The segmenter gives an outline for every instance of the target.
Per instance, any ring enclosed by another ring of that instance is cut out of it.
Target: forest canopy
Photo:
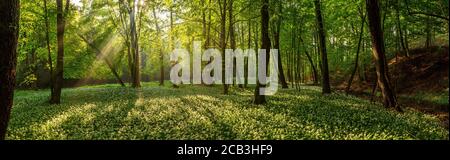
[[[129,78],[129,74],[127,55],[127,29],[128,31],[127,3],[116,0],[99,1],[93,0],[72,0],[67,14],[64,49],[65,49],[64,79],[82,79],[86,78],[103,79],[115,79],[107,65],[103,62],[103,58],[109,59],[117,73],[125,78]],[[193,41],[201,41],[208,48],[220,48],[221,20],[221,7],[222,1],[208,0],[171,1],[164,0],[158,1],[149,1],[141,0],[138,6],[139,10],[136,17],[141,61],[141,69],[142,78],[148,80],[158,80],[160,75],[160,51],[164,57],[164,70],[167,74],[170,68],[169,57],[172,48],[180,47],[191,49]],[[394,57],[397,50],[405,48],[413,48],[431,44],[426,43],[443,43],[447,42],[448,24],[448,1],[442,0],[423,0],[419,1],[399,0],[381,2],[383,27],[385,31],[385,42],[388,57]],[[47,17],[43,7],[44,0],[39,2],[22,0],[21,4],[19,54],[18,60],[19,64],[18,81],[19,86],[33,85],[41,76],[44,87],[49,67],[45,36],[45,18],[49,19],[49,37],[53,65],[56,65],[56,3],[48,0]],[[308,51],[314,64],[318,65],[319,61],[317,51],[317,34],[313,1],[289,0],[278,1],[272,0],[270,32],[272,39],[279,26],[280,47],[284,68],[288,70],[292,63],[299,63],[303,71],[301,81],[310,81],[312,69],[305,54],[299,54],[299,61],[289,62],[291,52],[301,52]],[[352,70],[357,47],[362,14],[365,14],[364,1],[335,0],[337,1],[322,1],[322,9],[325,26],[327,33],[326,42],[331,73],[341,72],[348,73]],[[231,48],[230,21],[233,25],[235,47],[244,48],[257,48],[262,44],[256,39],[261,38],[260,25],[259,1],[234,0],[227,3],[232,3],[234,13],[231,21],[225,16],[226,48]],[[363,34],[359,66],[367,68],[371,67],[370,40],[369,34]],[[403,33],[402,43],[399,39],[400,29]],[[37,68],[37,72],[29,68]],[[429,15],[435,13],[438,17]],[[98,50],[104,52],[99,55]]]

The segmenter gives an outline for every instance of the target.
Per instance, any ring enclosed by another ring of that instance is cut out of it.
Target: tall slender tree
[[[66,21],[66,16],[70,6],[70,0],[66,0],[66,5],[64,11],[63,8],[63,0],[58,0],[56,1],[57,7],[57,55],[56,72],[53,79],[54,81],[54,90],[52,93],[50,103],[55,104],[60,104],[62,85],[63,87],[64,61],[64,37]]]
[[[318,75],[316,67],[311,56],[308,51],[308,50],[305,49],[305,55],[306,55],[311,67],[314,80],[313,79],[314,83],[314,84],[318,84]],[[301,44],[302,42],[302,45],[305,45],[304,41],[300,33],[299,38]]]
[[[269,27],[269,18],[270,20],[269,13],[269,0],[263,0],[263,3],[261,9],[261,36],[262,44],[261,49],[265,49],[267,53],[268,52],[270,51],[271,41],[270,42]],[[261,84],[258,79],[254,94],[255,96],[254,100],[254,104],[264,104],[266,103],[266,99],[265,95],[261,95],[260,92],[260,88],[266,86],[265,84]],[[268,65],[269,63],[270,58],[270,54],[266,54],[266,64]],[[266,71],[268,71],[267,68],[269,67],[267,65],[266,67]]]
[[[234,15],[233,10],[234,12],[234,8],[233,6],[234,2],[231,0],[228,5],[228,11],[229,31],[228,31],[230,42],[230,49],[232,49],[234,51],[236,48],[236,37],[235,28]],[[236,74],[236,58],[233,58],[233,76],[237,75]],[[233,83],[234,85],[234,82]]]
[[[280,37],[282,21],[282,14],[283,8],[282,1],[278,1],[276,8],[277,12],[277,18],[275,22],[274,28],[275,28],[273,32],[274,32],[274,48],[280,50]],[[281,52],[279,51],[278,59],[277,60],[279,65],[278,67],[278,71],[279,75],[278,75],[282,88],[288,88],[288,84],[287,84],[283,70]]]
[[[403,111],[397,103],[396,95],[391,86],[390,81],[387,63],[385,53],[384,38],[381,23],[380,8],[378,0],[366,0],[366,6],[368,13],[369,27],[372,39],[372,53],[376,63],[377,82],[378,86],[381,90],[383,99],[384,106],[388,108],[394,108],[398,111]]]
[[[15,83],[16,74],[17,54],[18,33],[19,29],[19,9],[19,0],[1,0],[0,3],[0,41],[1,39],[0,48],[0,52],[1,56],[0,61],[0,140],[4,140],[6,136],[6,132],[13,103],[13,98]]]
[[[366,17],[366,16],[361,10],[363,9],[360,9],[361,24],[359,37],[356,54],[354,67],[350,77],[348,81],[347,87],[346,90],[347,95],[350,91],[353,80],[357,70],[358,70],[359,62],[359,56],[361,48],[363,38],[365,21]]]
[[[329,79],[329,75],[328,62],[326,46],[326,34],[325,34],[323,18],[322,16],[320,0],[316,0],[314,1],[315,7],[316,17],[318,30],[319,34],[319,44],[321,57],[322,67],[321,66],[322,72],[322,92],[323,94],[327,94],[331,93],[331,89]]]
[[[133,61],[133,68],[132,87],[137,88],[141,87],[140,80],[140,59],[138,37],[138,33],[136,23],[136,16],[138,13],[138,0],[134,0],[134,3],[130,6],[131,10],[130,15],[130,33],[131,53]]]
[[[170,17],[169,15],[170,19],[170,37],[169,35],[170,39],[170,50],[173,50],[175,46],[175,23],[174,25],[175,18],[174,13],[175,15],[174,10],[174,4],[171,4],[169,7]],[[173,88],[178,88],[179,86],[175,84],[172,84]],[[172,63],[172,67],[176,65],[178,63]]]
[[[54,90],[53,81],[54,83],[53,77],[54,79],[53,72],[53,62],[51,52],[50,38],[49,33],[50,33],[49,24],[49,17],[48,13],[47,0],[44,0],[44,15],[45,23],[46,35],[45,33],[46,39],[47,51],[48,61],[50,77],[50,87],[51,95],[53,95]]]
[[[402,51],[405,52],[405,56],[409,57],[409,51],[406,45],[403,33],[403,29],[400,18],[400,1],[397,1],[395,5],[396,15],[396,23],[397,27],[396,27],[399,34],[398,35],[398,36]]]
[[[160,86],[164,86],[164,80],[165,76],[164,67],[164,56],[162,48],[162,46],[159,47],[159,48],[160,70]],[[157,41],[159,45],[162,45],[161,36],[161,29],[159,24],[158,19],[156,12],[156,7],[153,7],[153,13],[155,20],[155,25],[157,34]]]
[[[228,6],[231,1],[227,0],[219,0],[220,14],[220,41],[219,43],[222,55],[222,68],[225,68],[225,58],[226,40],[226,27],[227,9]],[[223,69],[222,72],[222,80],[224,89],[223,93],[228,95],[228,91],[229,85],[225,83],[225,69]]]

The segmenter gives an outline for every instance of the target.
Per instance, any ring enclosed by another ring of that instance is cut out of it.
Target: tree
[[[121,31],[123,36],[125,40],[125,44],[127,48],[128,68],[130,73],[131,79],[131,86],[135,88],[141,87],[140,81],[141,77],[140,68],[140,59],[139,42],[139,38],[138,34],[141,29],[137,30],[136,15],[140,16],[138,18],[140,19],[142,14],[138,5],[139,1],[137,0],[119,0],[118,5],[119,3],[119,10],[120,16],[119,14],[122,29]]]
[[[63,4],[62,0],[57,0],[57,52],[57,56],[56,73],[54,78],[51,78],[55,81],[51,83],[55,84],[54,85],[54,90],[51,95],[51,98],[50,103],[55,104],[60,104],[62,85],[63,87],[64,71],[64,36],[66,21],[66,16],[70,6],[70,0],[66,0],[66,5],[64,11],[63,8]]]
[[[359,65],[359,56],[362,42],[364,31],[364,27],[365,23],[366,15],[360,11],[361,23],[359,38],[358,43],[357,49],[356,53],[355,62],[354,68],[348,81],[347,87],[346,90],[347,95],[350,91],[353,80]]]
[[[376,63],[377,82],[378,86],[381,90],[384,104],[385,107],[389,108],[393,108],[401,112],[402,110],[397,103],[395,92],[394,92],[390,83],[388,68],[386,60],[384,44],[384,40],[383,33],[381,26],[381,20],[379,2],[376,0],[366,0],[366,8],[368,12],[368,16],[370,33],[372,38],[372,53]]]
[[[322,65],[322,92],[323,94],[327,94],[331,93],[331,89],[329,79],[329,75],[328,62],[326,46],[326,40],[325,42],[326,37],[324,29],[323,20],[321,10],[320,0],[316,0],[314,1],[315,7],[316,17],[318,30],[319,32],[319,44],[321,57]]]
[[[134,0],[134,1],[133,5],[129,8],[131,8],[130,13],[130,33],[131,39],[130,37],[131,47],[131,51],[133,62],[133,68],[132,87],[137,88],[141,87],[140,80],[140,58],[138,40],[138,36],[136,24],[136,16],[138,12],[139,14],[138,7],[138,0]]]
[[[231,0],[229,3],[228,10],[229,31],[230,43],[230,49],[232,49],[234,51],[236,48],[236,36],[235,31],[234,12],[233,14],[234,9],[233,4],[234,6],[234,1]],[[233,69],[233,76],[235,76],[236,70],[236,58],[233,58],[233,64],[234,62]],[[225,94],[227,94],[226,92]]]
[[[398,35],[402,51],[403,51],[405,52],[405,56],[409,57],[409,51],[407,47],[406,48],[406,44],[405,41],[408,41],[406,40],[404,40],[403,31],[400,18],[400,1],[396,1],[398,2],[393,6],[395,6],[396,14],[397,30],[399,34],[400,35]]]
[[[164,69],[164,56],[163,51],[161,46],[160,46],[159,50],[160,68],[160,80],[159,84],[160,86],[164,86],[164,76],[165,78]],[[162,43],[160,39],[161,35],[161,28],[160,28],[157,16],[155,7],[153,7],[153,13],[155,20],[155,24],[157,35],[156,33],[158,40],[158,44],[160,45],[162,45]]]
[[[278,1],[277,3],[277,7],[276,9],[278,13],[277,18],[274,25],[274,42],[274,48],[280,50],[280,39],[282,20],[282,9],[283,11],[282,1]],[[288,84],[286,82],[285,76],[283,70],[282,59],[281,54],[279,54],[278,58],[277,60],[279,65],[278,67],[278,71],[279,75],[278,75],[282,88],[288,88]],[[282,52],[278,52],[280,53]]]
[[[306,55],[311,67],[313,73],[314,83],[314,84],[318,84],[318,75],[316,67],[313,61],[311,55],[307,52],[309,51],[305,50],[305,55]],[[300,44],[301,42],[304,46],[304,41],[302,37],[301,36],[300,34],[299,36]]]
[[[269,52],[271,44],[270,38],[269,35],[269,18],[270,20],[269,13],[269,0],[263,0],[263,3],[261,9],[261,36],[262,44],[261,49],[265,49],[267,53],[268,52]],[[264,104],[266,103],[266,99],[265,95],[261,95],[260,92],[260,88],[266,86],[265,84],[261,84],[258,79],[254,94],[255,96],[254,100],[254,104]],[[266,64],[268,65],[269,63],[270,58],[270,54],[266,54]],[[266,67],[266,71],[268,71],[267,68],[269,67],[267,65]]]
[[[226,26],[227,8],[229,4],[234,2],[227,0],[219,0],[220,14],[220,41],[219,43],[222,55],[222,68],[225,68],[225,58],[226,40]],[[225,78],[226,80],[225,73],[225,69],[223,69],[222,72],[222,79],[224,90],[223,94],[228,94],[229,85],[225,83]]]
[[[175,18],[174,13],[175,15],[174,10],[174,6],[175,8],[174,4],[171,3],[169,7],[170,17],[170,31],[169,35],[170,39],[170,50],[173,50],[175,47],[174,43],[175,39],[175,25],[174,23],[176,19]],[[179,88],[179,86],[175,84],[173,84],[172,87],[175,88]],[[178,63],[172,63],[172,67],[176,65]]]
[[[54,86],[53,81],[54,83],[53,77],[54,79],[53,72],[53,64],[51,52],[50,38],[49,33],[50,35],[49,22],[49,17],[48,13],[47,0],[44,0],[44,12],[45,26],[46,34],[45,34],[47,49],[47,54],[49,67],[50,79],[50,85],[51,97],[54,93]]]
[[[0,140],[4,140],[6,136],[6,132],[13,103],[13,98],[15,83],[16,74],[17,54],[18,33],[19,29],[19,17],[20,13],[19,4],[19,0],[2,0],[0,3],[0,17],[2,17],[0,23],[0,40],[1,38],[0,49],[1,56],[0,61]]]

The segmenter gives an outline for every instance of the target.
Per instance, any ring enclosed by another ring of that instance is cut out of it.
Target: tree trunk
[[[296,62],[295,57],[296,59],[296,54],[295,54],[297,50],[296,47],[297,47],[296,42],[297,41],[296,38],[296,27],[295,25],[291,33],[292,38],[291,41],[292,48],[290,58],[290,74],[291,80],[290,78],[291,84],[291,88],[295,88],[295,66]]]
[[[138,2],[137,0],[134,0],[133,7],[132,11],[131,9],[130,20],[130,27],[131,33],[130,31],[131,37],[131,54],[133,58],[133,72],[132,83],[132,87],[137,88],[141,87],[140,80],[140,58],[138,41],[136,25],[136,14],[138,7],[137,8]]]
[[[31,74],[35,76],[37,78],[38,78],[37,75],[37,68],[38,70],[37,65],[38,65],[37,62],[36,54],[37,54],[36,52],[38,48],[33,48],[31,54],[31,65],[32,63],[30,70],[31,68]],[[36,90],[38,89],[37,86],[38,80],[36,79],[31,85],[31,87],[32,89]]]
[[[174,48],[174,39],[175,41],[174,34],[174,21],[173,10],[173,6],[170,6],[169,10],[170,12],[170,49],[173,50]],[[173,83],[173,88],[179,88],[178,85],[174,84]],[[177,63],[173,63],[171,67],[174,67],[176,64]]]
[[[49,95],[53,95],[54,89],[54,85],[53,66],[53,62],[51,54],[51,48],[49,34],[49,24],[48,15],[47,0],[44,0],[44,13],[46,32],[46,41],[48,56],[47,54],[48,58],[49,69],[50,77],[50,88],[51,94]]]
[[[281,18],[283,6],[281,0],[278,4],[277,9],[279,13],[278,14],[280,15],[277,20],[276,23],[274,34],[274,48],[279,50],[279,53],[277,61],[278,61],[278,74],[280,82],[282,86],[282,88],[288,88],[288,84],[287,84],[285,76],[283,70],[282,60],[281,56],[280,39],[280,35],[282,20]]]
[[[355,64],[352,73],[348,82],[346,90],[346,94],[348,94],[350,91],[353,80],[357,70],[358,70],[359,62],[359,57],[362,41],[363,36],[364,32],[364,28],[365,20],[366,16],[364,15],[365,16],[361,16],[361,24],[360,33],[359,37],[357,51],[356,50]]]
[[[159,56],[160,60],[160,86],[164,86],[164,76],[165,78],[164,69],[164,56],[162,48],[162,46],[160,46],[159,50],[160,54]],[[161,30],[159,24],[157,20],[158,20],[156,13],[156,9],[154,7],[153,9],[153,13],[156,23],[155,21],[155,25],[157,32],[157,36],[159,45],[162,45],[161,39]]]
[[[327,94],[331,93],[331,89],[329,80],[329,76],[328,61],[327,56],[325,32],[324,29],[322,15],[321,11],[320,0],[315,0],[315,6],[316,16],[319,33],[319,41],[320,51],[322,63],[322,92],[323,94]]]
[[[313,72],[314,84],[318,84],[318,75],[317,70],[315,66],[311,56],[310,55],[306,49],[305,51],[305,55],[306,55],[309,62],[311,66]],[[299,38],[300,42],[304,45],[304,42],[300,34]]]
[[[226,21],[228,0],[224,0],[220,2],[219,1],[220,7],[220,45],[222,56],[222,69],[223,67],[222,74],[222,81],[224,89],[224,94],[228,94],[228,90],[229,86],[225,83],[226,76],[225,78],[225,58],[226,40]]]
[[[431,21],[430,17],[427,17],[426,20],[426,37],[425,48],[429,48],[432,44],[432,36],[430,22]]]
[[[314,49],[316,53],[316,59],[318,62],[318,66],[321,71],[322,74],[322,63],[321,58],[320,47],[318,38],[319,36],[318,32],[317,30],[314,34],[313,38],[315,42],[316,45]]]
[[[207,34],[206,36],[207,29],[206,14],[206,9],[204,8],[202,8],[202,14],[201,12],[202,16],[201,14],[202,18],[202,40],[205,40],[204,46],[205,45],[203,48],[205,49],[206,47],[206,42],[207,36],[206,38]],[[207,5],[206,2],[206,0],[202,0],[201,3],[205,5]],[[155,17],[154,15],[155,19],[157,19],[156,14]],[[155,12],[154,13],[155,15]]]
[[[66,0],[66,8],[64,12],[63,7],[63,1],[61,0],[57,0],[57,57],[56,72],[54,80],[54,91],[51,97],[50,103],[53,104],[59,104],[60,102],[63,83],[64,57],[64,44],[65,20],[65,16],[69,8],[70,4],[70,0]]]
[[[369,21],[369,26],[372,39],[372,50],[373,56],[376,62],[377,83],[382,93],[383,101],[385,107],[390,107],[394,108],[398,111],[403,111],[397,103],[396,95],[393,91],[391,86],[389,77],[388,68],[385,55],[384,40],[380,22],[381,22],[380,11],[379,4],[377,0],[366,0],[366,5],[368,13]]]
[[[261,9],[261,28],[262,44],[261,49],[265,49],[267,53],[266,56],[266,71],[268,71],[267,69],[269,64],[270,56],[270,49],[271,43],[269,35],[269,18],[270,20],[269,13],[269,4],[270,6],[269,0],[263,0],[263,3]],[[261,84],[258,79],[258,81],[255,90],[255,95],[254,104],[265,104],[266,100],[265,95],[261,95],[260,92],[260,88],[266,86],[265,84]]]
[[[229,23],[229,27],[230,45],[230,49],[235,50],[237,45],[236,42],[236,37],[234,21],[233,8],[233,1],[230,1],[228,5],[229,5],[228,10],[228,14],[229,20],[228,18]],[[236,69],[236,58],[233,57],[233,77],[235,77],[237,72]],[[243,87],[240,83],[239,86],[240,88],[244,88]],[[233,84],[235,84],[234,80],[233,79]]]
[[[405,34],[404,42],[405,40],[405,45],[407,52],[406,53],[407,55],[405,56],[409,57],[410,56],[409,49],[408,35],[408,31],[407,28],[404,34]]]
[[[133,57],[131,53],[131,46],[129,42],[130,42],[129,39],[130,39],[128,34],[127,34],[126,43],[127,41],[126,45],[127,49],[128,69],[130,78],[129,76],[128,80],[130,85],[132,85],[133,81],[134,74],[135,72],[134,73],[133,61]]]
[[[404,36],[403,35],[403,31],[401,26],[400,13],[400,2],[399,0],[395,6],[396,6],[396,14],[397,28],[399,35],[399,39],[402,49],[403,52],[405,52],[405,56],[408,57],[409,55],[409,51],[405,44]]]
[[[250,19],[249,18],[248,23],[248,49],[251,49],[252,47],[252,40],[251,42],[252,34],[252,24]],[[245,77],[245,81],[244,88],[247,88],[248,84],[248,58],[249,57],[245,58],[245,71],[244,73]]]
[[[207,30],[206,37],[205,48],[210,48],[211,46],[211,30],[212,16],[211,9],[208,7],[208,19]],[[210,5],[212,0],[209,0],[208,6],[209,6]]]
[[[13,97],[15,84],[16,73],[17,55],[17,48],[19,29],[19,17],[20,15],[19,0],[2,0],[0,3],[0,17],[2,17],[0,24],[0,37],[1,41],[0,46],[0,53],[3,55],[0,59],[0,141],[5,139],[13,101]]]

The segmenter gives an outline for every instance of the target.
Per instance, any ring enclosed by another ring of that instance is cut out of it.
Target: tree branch
[[[446,20],[446,21],[450,21],[448,17],[446,17],[430,13],[420,12],[411,12],[408,14],[413,15],[424,15],[433,17]]]

